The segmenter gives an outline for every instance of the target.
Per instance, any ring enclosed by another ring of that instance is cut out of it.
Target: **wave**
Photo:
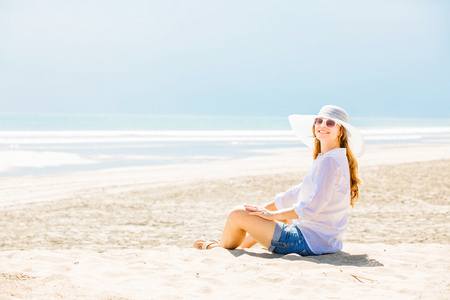
[[[142,143],[165,142],[294,142],[298,140],[292,131],[288,130],[197,130],[193,131],[0,131],[0,144],[5,145],[48,144],[83,144],[116,143]],[[380,141],[411,140],[415,141],[435,139],[440,140],[446,140],[450,139],[450,127],[405,127],[403,128],[365,128],[361,130],[365,140],[373,142]]]
[[[12,131],[0,132],[0,144],[54,144],[87,143],[120,143],[143,142],[179,142],[238,141],[292,141],[297,140],[291,131],[242,131],[238,130],[236,131]]]
[[[396,128],[370,128],[362,129],[361,131],[366,141],[393,141],[406,140],[410,141],[431,140],[431,139],[438,140],[446,140],[450,139],[450,127],[400,127]]]

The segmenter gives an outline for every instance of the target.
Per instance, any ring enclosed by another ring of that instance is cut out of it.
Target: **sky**
[[[392,0],[242,1],[192,0],[186,1],[126,0],[0,0],[0,113],[79,113],[110,114],[283,116],[295,113],[314,114],[325,104],[335,104],[343,107],[352,115],[363,117],[450,117],[450,0]]]

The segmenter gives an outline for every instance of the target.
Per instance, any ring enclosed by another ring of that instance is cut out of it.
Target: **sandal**
[[[202,240],[196,240],[193,245],[194,248],[198,249],[198,244],[199,242],[203,242],[201,250],[209,250],[208,247],[209,246],[215,244],[219,244],[220,241],[213,239],[208,241]]]

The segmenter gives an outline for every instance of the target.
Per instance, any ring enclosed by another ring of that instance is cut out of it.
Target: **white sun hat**
[[[320,111],[318,115],[290,115],[289,120],[294,133],[299,137],[302,142],[312,149],[314,145],[315,136],[313,136],[312,128],[315,118],[320,117],[330,119],[342,126],[347,130],[347,134],[351,150],[356,157],[360,156],[364,153],[365,143],[362,135],[358,129],[349,124],[349,116],[345,110],[335,105],[325,105]]]

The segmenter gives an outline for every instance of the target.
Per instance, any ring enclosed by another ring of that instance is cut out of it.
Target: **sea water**
[[[225,116],[184,116],[57,114],[0,114],[0,176],[17,176],[54,174],[125,167],[150,166],[169,164],[194,163],[242,158],[261,154],[260,150],[283,148],[304,147],[291,131],[287,117]],[[351,121],[363,134],[367,144],[399,144],[450,143],[450,119],[355,118]]]

